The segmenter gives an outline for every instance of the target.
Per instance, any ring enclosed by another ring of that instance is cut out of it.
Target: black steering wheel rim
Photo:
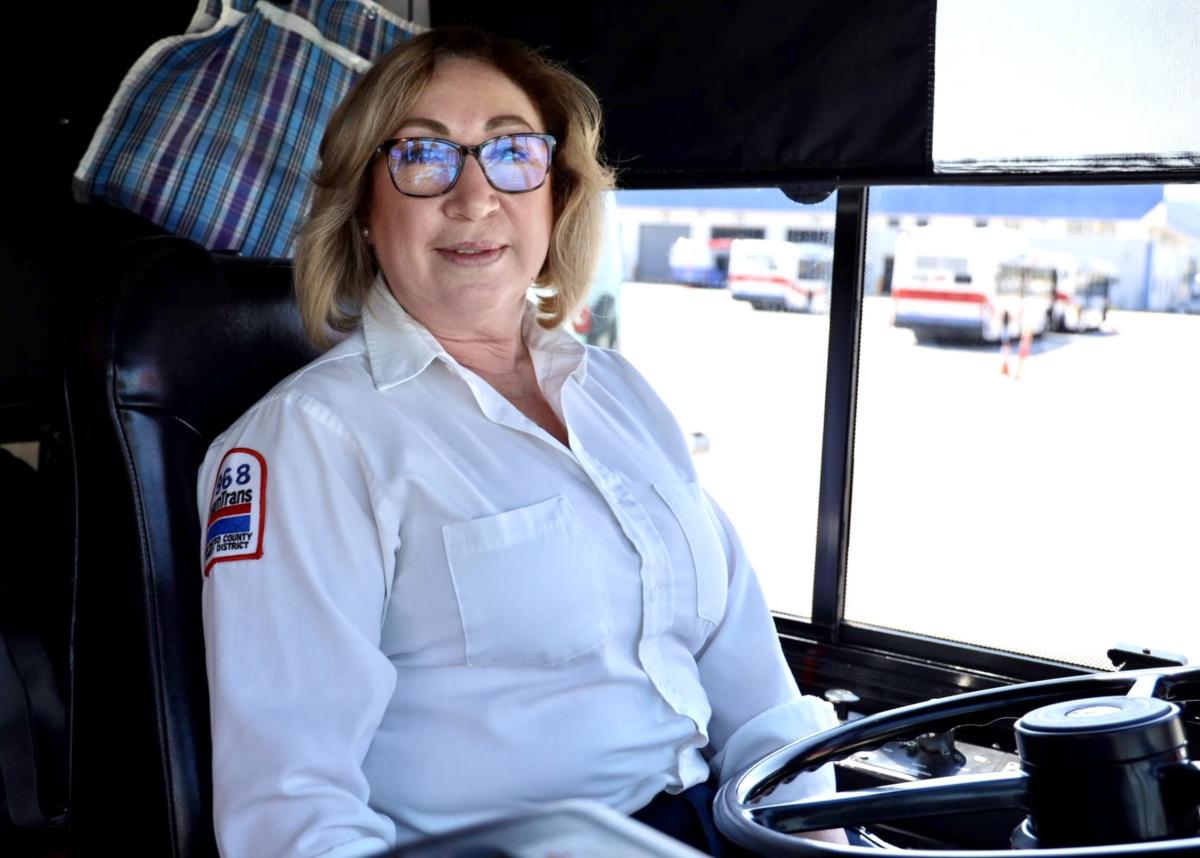
[[[1021,684],[932,700],[858,719],[796,742],[752,764],[722,785],[714,803],[714,815],[721,832],[742,846],[769,855],[879,855],[878,850],[808,840],[771,827],[779,823],[793,831],[864,824],[902,818],[895,816],[858,821],[845,819],[857,804],[896,807],[899,799],[926,791],[926,800],[937,788],[933,781],[836,794],[845,800],[823,795],[791,802],[768,802],[773,789],[801,773],[863,751],[876,749],[888,742],[929,732],[942,732],[964,724],[983,724],[1005,718],[1019,718],[1038,707],[1088,697],[1113,696],[1153,696],[1168,700],[1200,699],[1200,667],[1180,667],[1097,674]],[[1013,807],[1024,772],[936,779],[950,784],[943,789],[941,798],[950,800],[938,813]],[[1200,855],[1200,835],[1176,839],[1118,845],[1039,849],[1036,854],[1054,858],[1113,858],[1117,856]],[[1012,858],[1012,850],[946,850],[904,849],[905,858]],[[910,813],[907,818],[932,814]]]

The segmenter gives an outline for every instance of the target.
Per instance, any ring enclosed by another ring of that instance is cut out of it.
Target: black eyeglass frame
[[[555,150],[557,141],[554,135],[546,133],[520,132],[498,135],[473,146],[466,146],[444,138],[430,137],[400,137],[383,141],[376,150],[375,154],[385,157],[385,167],[394,188],[403,195],[418,198],[431,198],[447,194],[452,190],[461,176],[466,165],[468,155],[474,156],[490,186],[498,192],[508,194],[520,194],[535,191],[543,187],[552,169]],[[462,162],[450,183],[444,190],[433,194],[418,194],[402,190],[397,183],[395,175],[386,160],[391,149],[400,141],[426,141],[445,144],[457,150],[462,158]],[[541,139],[548,145],[548,151],[546,172],[541,182],[532,188],[517,190],[508,190],[497,186],[490,176],[481,156],[481,152],[483,148],[499,140],[515,137],[533,137]]]

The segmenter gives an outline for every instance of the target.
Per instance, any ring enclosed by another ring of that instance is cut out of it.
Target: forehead
[[[540,112],[525,91],[494,66],[477,60],[452,59],[440,62],[435,68],[427,85],[410,113],[401,123],[397,130],[422,128],[453,133],[468,133],[525,126],[528,130],[542,131],[543,119]]]

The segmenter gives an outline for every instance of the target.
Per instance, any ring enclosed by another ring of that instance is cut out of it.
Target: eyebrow
[[[484,130],[489,131],[506,126],[521,125],[532,130],[534,126],[526,118],[513,114],[505,114],[490,118],[484,125]],[[437,134],[448,136],[452,133],[448,126],[434,119],[423,117],[410,117],[403,122],[400,127],[419,127],[428,129]]]

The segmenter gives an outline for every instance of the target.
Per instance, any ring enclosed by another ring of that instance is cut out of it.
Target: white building
[[[899,232],[926,224],[1002,225],[1022,229],[1035,247],[1065,251],[1113,263],[1121,274],[1109,297],[1121,309],[1166,310],[1184,301],[1200,267],[1200,203],[1168,200],[1161,185],[1125,185],[1121,186],[942,187],[877,187],[870,192],[865,284],[867,294],[886,294],[890,286],[891,259]],[[626,278],[670,281],[667,253],[672,241],[681,236],[704,239],[748,237],[833,243],[834,197],[816,205],[798,205],[776,189],[735,189],[731,190],[623,191],[617,194]]]

